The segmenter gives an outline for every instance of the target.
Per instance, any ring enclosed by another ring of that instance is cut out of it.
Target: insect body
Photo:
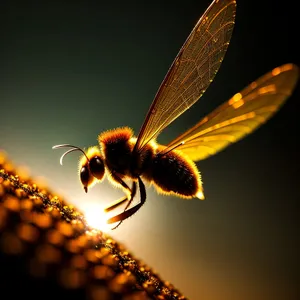
[[[143,179],[153,184],[159,192],[178,196],[186,199],[195,198],[204,199],[202,183],[200,173],[194,162],[202,160],[218,152],[252,132],[272,116],[286,100],[295,87],[298,77],[298,68],[292,64],[287,64],[276,68],[255,81],[239,93],[235,94],[231,99],[220,106],[190,129],[165,146],[157,143],[156,139],[161,132],[165,128],[196,102],[203,94],[212,81],[220,66],[230,41],[234,24],[236,4],[234,0],[214,0],[198,22],[180,50],[163,81],[152,103],[137,137],[133,136],[133,131],[127,127],[119,128],[101,133],[98,137],[98,146],[89,147],[85,153],[81,148],[69,144],[57,145],[54,149],[67,147],[71,148],[61,156],[61,161],[66,154],[75,151],[83,152],[79,162],[79,169],[80,179],[86,192],[93,184],[102,180],[106,174],[113,184],[124,189],[126,196],[116,201],[107,207],[106,211],[112,210],[126,202],[124,211],[109,219],[108,223],[121,222],[134,214],[145,203],[146,193]],[[137,182],[139,188],[141,202],[130,208],[137,189]],[[133,182],[131,188],[126,184],[128,178]]]
[[[126,127],[101,133],[98,138],[103,158],[107,167],[110,171],[109,175],[113,182],[128,177],[135,180],[140,176],[153,183],[161,193],[174,194],[184,198],[191,198],[196,197],[203,198],[202,187],[200,176],[196,166],[192,160],[179,151],[174,150],[170,150],[166,147],[158,144],[153,141],[146,146],[141,156],[134,151],[136,140],[131,129]]]

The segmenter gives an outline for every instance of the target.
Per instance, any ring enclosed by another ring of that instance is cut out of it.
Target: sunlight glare
[[[105,232],[109,231],[111,227],[111,225],[107,224],[108,216],[108,214],[104,212],[103,206],[100,204],[94,203],[90,203],[85,205],[81,208],[85,216],[88,225],[94,228],[102,231]]]

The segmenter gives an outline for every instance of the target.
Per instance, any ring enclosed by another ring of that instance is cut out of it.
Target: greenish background
[[[158,87],[179,49],[200,16],[210,4],[209,0],[161,1],[129,1],[1,1],[0,86],[0,148],[5,150],[16,164],[29,166],[34,176],[43,176],[51,187],[84,209],[89,203],[107,204],[123,194],[105,182],[85,194],[78,180],[77,169],[78,153],[69,155],[65,160],[63,168],[59,164],[60,151],[50,149],[54,144],[69,143],[82,147],[96,144],[97,135],[103,130],[128,125],[137,133]],[[190,299],[228,299],[232,300],[269,299],[296,300],[299,292],[299,210],[295,209],[299,198],[299,149],[297,145],[299,134],[299,87],[278,114],[264,126],[246,139],[211,158],[198,164],[203,176],[206,199],[186,201],[173,197],[158,196],[152,187],[148,188],[148,199],[144,207],[111,235],[126,245],[136,255],[156,270],[165,279],[170,281]],[[260,1],[238,0],[236,24],[230,45],[218,75],[199,103],[165,130],[158,140],[164,144],[194,124],[207,113],[257,78],[273,68],[288,62],[299,63],[298,37],[292,32],[298,25],[296,2],[289,0],[278,3],[270,0]]]

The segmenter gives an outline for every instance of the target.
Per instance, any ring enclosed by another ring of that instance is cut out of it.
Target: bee
[[[52,149],[69,148],[60,158],[61,165],[64,156],[74,151],[81,151],[82,155],[79,161],[79,176],[85,192],[96,183],[102,181],[106,174],[112,184],[124,190],[125,196],[110,204],[104,211],[110,211],[126,203],[124,210],[107,220],[109,224],[118,223],[115,228],[138,211],[146,201],[146,190],[143,181],[153,184],[159,193],[176,196],[186,199],[198,198],[204,200],[204,193],[201,175],[195,163],[219,152],[226,147],[248,135],[265,122],[276,112],[291,94],[296,84],[298,77],[298,67],[292,64],[286,64],[276,68],[258,79],[217,108],[201,120],[194,126],[166,145],[159,144],[156,140],[159,134],[177,118],[199,100],[215,77],[226,53],[232,34],[235,22],[236,4],[235,0],[214,0],[199,20],[184,43],[162,82],[156,94],[138,134],[134,136],[133,130],[128,127],[117,128],[99,134],[97,146],[90,147],[85,151],[79,147],[68,144],[56,145]],[[140,196],[140,202],[132,206],[132,202],[137,192],[137,185]],[[131,186],[127,185],[128,180],[132,182]]]

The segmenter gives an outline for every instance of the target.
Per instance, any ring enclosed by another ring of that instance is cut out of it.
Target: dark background
[[[137,133],[159,85],[178,51],[198,19],[211,2],[206,0],[176,1],[2,1],[0,5],[0,148],[5,149],[16,164],[29,166],[34,176],[43,176],[50,186],[82,209],[97,211],[97,206],[106,204],[123,194],[105,182],[97,186],[86,195],[78,181],[77,168],[78,153],[68,156],[62,168],[59,164],[60,152],[51,150],[52,144],[69,143],[84,147],[96,144],[97,135],[103,130],[126,125],[131,126]],[[299,266],[299,210],[295,208],[299,198],[300,169],[298,141],[299,133],[299,86],[281,111],[264,126],[250,136],[222,152],[198,164],[203,176],[206,199],[186,201],[173,197],[159,197],[152,187],[148,188],[148,201],[140,211],[111,234],[191,299],[274,299],[298,300]],[[298,28],[299,22],[295,1],[261,1],[239,0],[237,4],[236,24],[227,54],[213,83],[198,103],[163,132],[158,141],[165,144],[194,124],[207,113],[257,78],[275,67],[288,62],[299,64]]]

